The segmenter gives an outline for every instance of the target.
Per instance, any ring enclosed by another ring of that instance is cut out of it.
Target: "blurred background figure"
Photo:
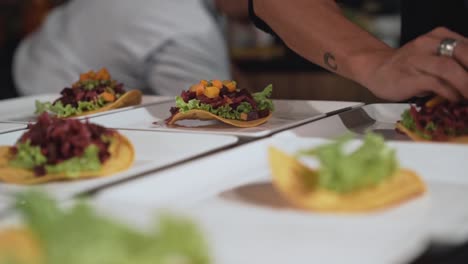
[[[280,40],[255,28],[250,22],[244,1],[232,0],[126,0],[0,0],[0,99],[32,93],[57,92],[75,80],[79,72],[106,66],[112,74],[131,88],[144,88],[146,93],[174,94],[187,87],[186,83],[205,78],[229,78],[229,67],[238,84],[253,91],[261,89],[270,83],[274,84],[273,97],[284,99],[359,101],[369,103],[382,102],[361,85],[332,73],[302,58],[286,47]],[[392,46],[398,46],[400,35],[400,1],[390,0],[340,0],[344,13],[349,19]],[[13,56],[16,50],[15,79],[13,83]],[[227,18],[219,19],[219,14],[225,14]],[[223,38],[221,27],[225,32],[226,42]],[[172,89],[167,83],[175,83]]]
[[[175,95],[201,79],[230,79],[227,51],[220,20],[212,2],[203,0],[70,0],[51,11],[37,30],[32,28],[50,7],[50,1],[34,0],[44,4],[35,9],[26,24],[29,31],[34,31],[23,40],[15,52],[13,67],[13,75],[17,90],[22,95],[46,93],[56,93],[76,80],[80,73],[107,67],[114,78],[122,82],[129,88],[137,88],[148,94]]]

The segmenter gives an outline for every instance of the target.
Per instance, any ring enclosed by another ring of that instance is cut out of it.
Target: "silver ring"
[[[457,40],[450,38],[444,38],[440,43],[437,52],[438,55],[452,57],[455,49],[457,45]]]

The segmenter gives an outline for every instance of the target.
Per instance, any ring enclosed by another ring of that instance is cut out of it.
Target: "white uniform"
[[[106,67],[114,78],[124,83],[126,88],[137,88],[149,93],[164,95],[175,95],[201,79],[229,79],[229,67],[225,41],[217,16],[211,10],[211,2],[200,0],[74,0],[52,11],[40,29],[22,42],[15,55],[13,75],[19,92],[24,95],[57,92],[70,85],[79,78],[79,73]]]

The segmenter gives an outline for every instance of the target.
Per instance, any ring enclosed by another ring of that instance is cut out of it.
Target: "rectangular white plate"
[[[403,263],[417,256],[425,247],[428,241],[428,233],[424,224],[428,203],[427,199],[416,200],[398,208],[379,214],[359,216],[344,216],[324,215],[286,210],[280,210],[259,206],[217,196],[221,192],[240,186],[269,179],[269,172],[266,160],[266,148],[274,142],[269,139],[264,139],[229,150],[212,157],[206,157],[159,173],[157,177],[148,177],[106,190],[98,194],[95,201],[102,206],[104,212],[112,211],[119,218],[128,216],[141,221],[143,212],[151,212],[150,208],[168,207],[173,208],[183,207],[185,212],[200,223],[208,236],[214,249],[216,263]],[[124,213],[116,205],[122,207],[123,203],[125,208],[146,208],[134,213]]]
[[[401,119],[401,115],[403,111],[409,108],[409,104],[370,104],[345,112],[310,123],[304,125],[285,132],[286,134],[290,133],[302,137],[306,137],[335,138],[343,135],[347,133],[356,135],[360,137],[368,131],[372,131],[382,135],[388,140],[408,141],[410,140],[407,136],[397,132],[395,129],[396,122]]]
[[[19,130],[24,129],[27,127],[25,124],[7,123],[0,122],[0,134],[3,133]]]
[[[437,243],[446,244],[459,244],[468,240],[468,225],[465,223],[468,218],[468,208],[462,203],[456,201],[464,201],[468,200],[468,165],[465,158],[468,154],[468,147],[461,145],[435,143],[428,143],[414,144],[410,142],[393,141],[389,141],[388,144],[397,150],[398,159],[402,168],[409,168],[413,170],[424,179],[428,187],[428,195],[430,202],[430,210],[426,220],[431,236],[432,240]],[[323,143],[324,139],[298,138],[290,135],[285,134],[278,135],[273,139],[278,146],[282,149],[292,153],[297,150],[318,145]]]
[[[426,233],[418,223],[421,215],[413,212],[413,218],[398,218],[403,214],[408,214],[409,207],[387,214],[369,218],[357,217],[344,217],[339,219],[331,216],[320,216],[294,212],[269,210],[252,208],[236,203],[217,200],[211,200],[190,208],[160,208],[160,210],[126,202],[115,202],[91,201],[95,211],[100,215],[130,226],[143,232],[149,230],[153,231],[161,212],[165,215],[169,213],[191,219],[196,223],[207,242],[208,249],[213,263],[222,264],[250,264],[267,263],[272,264],[295,263],[332,263],[369,264],[380,263],[384,264],[405,263],[421,252],[425,248]],[[22,222],[18,214],[9,213],[0,220],[0,229],[18,227]],[[73,205],[73,202],[66,202],[61,204],[66,209]],[[77,231],[86,226],[77,226]]]
[[[85,191],[142,174],[146,172],[162,168],[200,155],[214,150],[237,143],[237,138],[231,136],[211,135],[157,132],[147,131],[138,131],[120,130],[119,132],[128,137],[135,149],[135,161],[132,167],[126,171],[108,177],[85,180],[81,180],[65,182],[58,182],[45,184],[34,186],[34,188],[42,189],[60,199],[65,199],[81,193]],[[13,145],[23,132],[14,132],[0,135],[0,145]],[[3,194],[10,194],[29,188],[24,186],[0,183],[0,192]]]
[[[350,102],[318,101],[284,100],[274,100],[275,110],[271,118],[266,123],[256,127],[248,128],[238,128],[215,121],[184,120],[172,127],[165,126],[164,120],[170,116],[170,108],[174,105],[174,101],[151,105],[146,107],[118,113],[118,117],[111,115],[102,116],[93,118],[93,122],[115,128],[125,128],[149,130],[187,132],[238,135],[244,137],[261,137],[298,125],[324,117],[328,114],[342,110],[354,108],[362,105],[362,103]]]
[[[35,110],[35,101],[38,100],[42,102],[48,101],[52,102],[59,97],[57,94],[44,94],[40,95],[21,97],[12,99],[0,100],[0,121],[4,121],[22,123],[34,122],[36,118],[34,114]],[[167,101],[173,99],[172,97],[144,95],[142,99],[142,105],[150,104]],[[82,119],[89,117],[95,116],[132,109],[140,106],[130,106],[124,108],[116,109],[100,113],[93,114],[85,117],[79,117]]]
[[[166,205],[194,206],[198,202],[208,199],[220,200],[213,197],[224,191],[252,183],[270,181],[270,175],[267,160],[267,146],[275,145],[288,152],[296,151],[301,148],[311,147],[323,144],[327,140],[300,138],[284,135],[283,136],[254,142],[224,152],[212,157],[210,156],[157,173],[157,177],[148,177],[140,179],[105,190],[97,194],[97,200],[107,201],[130,202],[148,207]],[[431,240],[438,243],[455,244],[468,240],[468,226],[465,221],[468,217],[468,208],[463,201],[468,201],[468,163],[464,161],[468,155],[468,148],[461,146],[445,144],[416,144],[392,141],[388,143],[396,149],[402,167],[413,169],[424,179],[428,186],[429,191],[425,196],[404,204],[401,208],[410,208],[399,215],[399,219],[404,220],[413,217],[411,212],[424,211],[424,219],[417,224],[427,229]],[[257,209],[268,210],[251,204],[246,204],[252,213]],[[401,211],[398,207],[384,212],[384,214]],[[311,221],[322,215],[310,213]],[[385,223],[391,225],[394,220],[382,218]],[[424,204],[428,204],[428,209],[423,211]],[[371,218],[381,213],[367,215]],[[242,218],[250,217],[247,213]],[[335,216],[337,220],[343,216]]]
[[[295,263],[354,263],[358,264],[375,263],[391,264],[407,262],[418,255],[426,247],[427,233],[419,223],[422,219],[420,212],[410,212],[411,207],[402,208],[389,213],[371,217],[338,217],[289,211],[278,211],[244,205],[240,203],[217,199],[212,199],[188,208],[181,208],[171,207],[171,212],[191,218],[200,226],[208,242],[213,258],[213,263],[230,264],[237,264],[241,263],[250,264],[267,263],[272,264]],[[98,201],[94,204],[100,213],[140,228],[150,227],[155,224],[151,220],[157,214],[153,208],[127,202],[108,202]]]

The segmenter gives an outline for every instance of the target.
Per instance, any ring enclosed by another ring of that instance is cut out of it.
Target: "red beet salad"
[[[267,86],[263,91],[256,93],[251,93],[245,89],[238,89],[235,81],[227,81],[213,80],[209,81],[203,80],[199,83],[192,86],[187,91],[183,91],[180,96],[176,97],[176,106],[170,109],[171,115],[165,122],[171,121],[174,116],[179,113],[184,113],[193,110],[204,110],[223,118],[244,121],[251,121],[269,116],[274,109],[273,103],[271,99],[272,85]]]
[[[99,169],[100,165],[106,161],[110,156],[109,148],[115,131],[98,125],[71,119],[61,119],[44,114],[40,115],[36,123],[28,125],[28,131],[23,134],[16,144],[10,149],[15,157],[12,161],[12,166],[33,169],[37,176],[41,176],[51,172],[68,171],[75,171]]]

